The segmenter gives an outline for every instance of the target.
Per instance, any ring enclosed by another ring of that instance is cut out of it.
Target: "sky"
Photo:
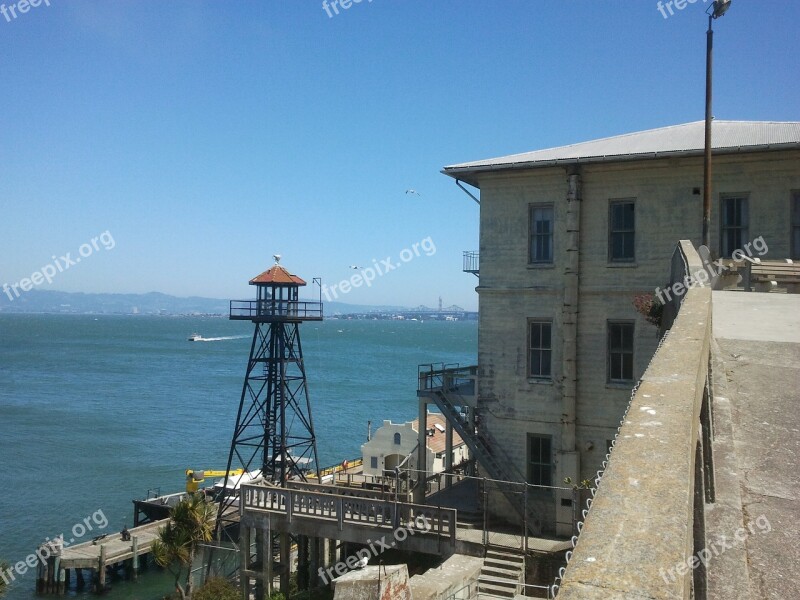
[[[364,0],[325,9],[319,0],[162,0],[43,0],[34,8],[5,0],[0,13],[0,285],[17,283],[38,273],[29,287],[66,291],[137,293],[157,291],[185,297],[251,298],[248,280],[273,264],[273,253],[291,271],[309,281],[320,276],[329,289],[356,273],[351,266],[402,265],[377,276],[370,286],[328,294],[351,304],[431,305],[477,307],[476,277],[462,272],[462,251],[478,249],[479,206],[440,172],[443,166],[698,120],[704,116],[706,1],[659,3],[649,0],[572,1],[568,0]],[[727,15],[715,22],[714,115],[725,120],[800,121],[799,3],[786,0],[734,0]]]

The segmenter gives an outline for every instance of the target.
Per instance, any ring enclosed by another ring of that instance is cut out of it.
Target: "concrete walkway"
[[[709,565],[709,598],[800,598],[800,548],[797,543],[800,538],[800,295],[725,291],[713,293],[714,369],[714,456],[716,467],[717,502],[707,510],[706,538],[714,556]]]

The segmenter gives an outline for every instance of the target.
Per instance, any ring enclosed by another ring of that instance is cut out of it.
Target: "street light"
[[[708,12],[709,16],[709,26],[707,34],[706,94],[705,123],[704,187],[702,244],[711,250],[710,237],[710,228],[712,201],[712,188],[711,184],[712,170],[712,77],[713,55],[713,21],[721,17],[729,10],[732,0],[715,0]]]

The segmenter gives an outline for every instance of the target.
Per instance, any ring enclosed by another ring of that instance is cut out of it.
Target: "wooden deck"
[[[131,536],[131,541],[122,541],[122,537],[120,532],[110,534],[102,539],[65,547],[60,555],[60,565],[62,569],[97,569],[101,563],[106,565],[113,564],[149,553],[153,543],[157,539],[159,529],[165,525],[166,520],[152,523],[128,530]]]
[[[83,571],[88,569],[91,573],[90,583],[98,592],[105,589],[107,567],[124,563],[130,574],[135,578],[140,566],[140,559],[151,553],[153,542],[157,539],[159,530],[166,523],[166,519],[130,529],[131,540],[123,541],[121,532],[107,534],[100,538],[74,545],[65,544],[63,548],[56,550],[49,542],[48,547],[51,554],[44,563],[39,564],[37,578],[37,593],[42,594],[64,594],[70,588],[70,572],[75,571],[78,587],[84,585]]]

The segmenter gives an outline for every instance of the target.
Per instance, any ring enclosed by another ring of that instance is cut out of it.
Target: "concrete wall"
[[[418,435],[411,422],[396,424],[386,419],[382,426],[376,430],[370,441],[362,445],[361,449],[363,460],[363,471],[365,475],[383,476],[385,468],[392,470],[397,462],[395,457],[400,456],[400,462],[413,452],[417,444]],[[417,469],[417,454],[415,451],[404,468]],[[435,457],[431,451],[427,450],[427,464],[426,469],[432,469]],[[372,468],[372,457],[378,457],[378,468]],[[395,434],[400,434],[400,445],[394,443]],[[390,457],[391,464],[387,464],[387,457]]]
[[[566,599],[621,598],[685,599],[690,597],[693,573],[686,561],[698,547],[705,545],[702,524],[698,528],[697,515],[703,512],[703,477],[698,453],[702,451],[699,433],[701,428],[700,415],[708,373],[711,338],[711,288],[690,289],[666,340],[647,370],[632,402],[561,585],[558,597]],[[695,252],[689,259],[690,273],[703,268]]]
[[[527,434],[552,435],[554,451],[562,446],[562,307],[565,297],[567,175],[564,168],[555,167],[511,173],[488,173],[481,176],[480,253],[479,410],[483,424],[519,473],[527,474]],[[577,363],[578,376],[575,437],[579,460],[564,454],[556,454],[554,484],[560,485],[566,475],[576,480],[591,478],[600,466],[630,395],[631,385],[606,384],[607,320],[635,321],[634,380],[642,375],[658,343],[657,329],[635,311],[632,304],[635,294],[650,293],[668,281],[671,254],[678,238],[700,243],[702,196],[694,192],[703,188],[702,158],[677,158],[613,164],[591,164],[581,168],[580,271]],[[800,151],[718,156],[714,162],[713,252],[719,252],[721,196],[730,193],[749,193],[749,240],[763,236],[769,247],[768,258],[784,258],[790,255],[789,221],[791,190],[800,189]],[[608,262],[608,230],[609,200],[635,198],[636,226],[635,263],[619,265]],[[553,203],[555,212],[554,264],[550,266],[528,266],[528,206],[539,203]],[[539,382],[527,378],[527,319],[542,318],[553,320],[553,381]]]
[[[413,576],[410,581],[410,588],[414,600],[445,600],[459,592],[459,598],[471,598],[476,590],[477,582],[484,561],[480,558],[457,554],[450,557],[439,566],[428,570],[425,573]]]
[[[389,565],[387,566],[372,566],[351,572],[334,580],[334,600],[413,600],[409,584],[409,577],[407,565]]]
[[[411,422],[396,424],[386,419],[373,435],[372,439],[361,446],[364,474],[374,476],[384,476],[384,469],[393,470],[397,455],[401,456],[401,461],[411,454],[413,454],[403,468],[413,470],[417,469],[418,456],[414,450],[417,446],[418,433]],[[445,455],[437,456],[430,448],[426,448],[426,473],[439,473],[445,471]],[[453,447],[453,465],[469,459],[469,449],[463,442]],[[396,433],[400,434],[401,445],[394,444],[394,437]],[[372,457],[378,457],[377,468],[372,468]]]

